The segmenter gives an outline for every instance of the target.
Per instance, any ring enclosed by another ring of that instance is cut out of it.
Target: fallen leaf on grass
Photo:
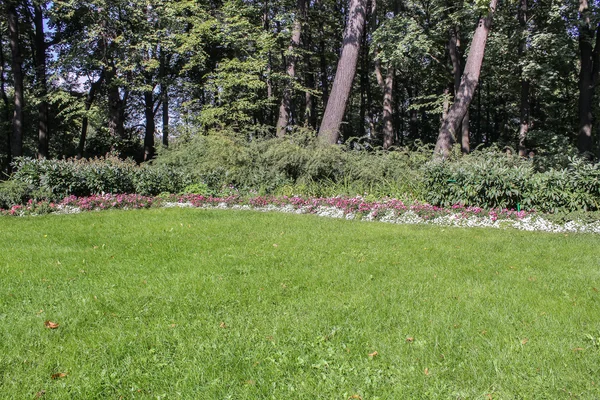
[[[592,290],[596,292],[600,292],[599,291],[596,287],[592,287]]]
[[[273,244],[273,247],[278,247],[278,244]]]
[[[572,351],[576,352],[578,351],[582,351],[586,349],[579,347],[576,348],[573,348]]]
[[[406,337],[406,342],[408,343],[412,343],[414,342],[414,338],[412,337],[408,337],[407,339]]]
[[[59,326],[59,324],[48,320],[44,322],[45,327],[49,329],[57,329]]]
[[[54,380],[66,377],[67,375],[67,373],[56,373],[51,375],[51,379],[55,379]]]
[[[527,344],[529,340],[528,338],[525,338],[521,340],[521,344],[523,345]]]
[[[219,327],[223,329],[228,327],[227,326],[225,323],[225,322],[221,322],[219,326]]]
[[[35,398],[40,398],[45,395],[46,391],[44,390],[40,390],[42,391],[37,392],[35,396]]]
[[[376,351],[373,352],[368,354],[368,355],[370,358],[374,358],[374,357],[378,356],[378,352]]]
[[[256,382],[253,380],[248,380],[244,382],[246,383],[244,384],[249,385],[255,385]]]
[[[487,394],[486,397],[487,400],[492,400],[493,398],[491,394]]]
[[[362,400],[362,398],[359,394],[355,394],[351,396],[347,399],[355,399]]]
[[[424,369],[424,374],[427,376],[429,376],[429,369],[427,368]]]

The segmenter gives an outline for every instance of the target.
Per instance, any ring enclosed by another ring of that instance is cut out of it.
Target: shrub
[[[154,195],[164,191],[176,192],[186,185],[186,181],[182,174],[166,167],[138,166],[132,160],[122,160],[114,156],[108,156],[104,158],[96,158],[88,160],[40,160],[28,158],[17,158],[14,163],[15,172],[11,178],[11,181],[38,189],[47,194],[47,198],[54,200],[61,199],[69,195],[82,196],[105,193],[136,193],[146,195]]]

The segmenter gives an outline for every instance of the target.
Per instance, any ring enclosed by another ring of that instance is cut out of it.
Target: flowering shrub
[[[579,221],[553,222],[533,212],[504,209],[485,209],[477,207],[468,207],[458,204],[446,208],[419,203],[408,204],[396,199],[386,199],[379,201],[367,200],[361,197],[306,198],[293,196],[263,196],[245,197],[234,194],[221,197],[192,194],[176,195],[146,196],[133,194],[119,195],[106,194],[83,197],[69,196],[59,202],[41,201],[36,202],[31,200],[25,205],[16,205],[7,210],[0,210],[0,214],[19,216],[52,213],[76,213],[84,211],[119,209],[137,209],[155,207],[191,207],[198,208],[243,209],[263,211],[274,211],[313,214],[330,217],[407,224],[434,224],[446,226],[485,227],[493,227],[497,228],[509,226],[524,230],[541,230],[557,232],[587,232],[600,233],[600,221],[584,222]]]

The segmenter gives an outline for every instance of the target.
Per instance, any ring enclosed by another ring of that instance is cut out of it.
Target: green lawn
[[[453,229],[422,226],[399,226],[294,215],[228,211],[157,209],[0,219],[0,398],[13,399],[51,398],[332,399],[484,399],[598,399],[600,393],[600,237],[478,229]],[[46,320],[60,324],[57,329],[46,329]]]

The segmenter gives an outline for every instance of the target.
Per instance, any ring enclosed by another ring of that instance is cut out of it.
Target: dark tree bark
[[[383,98],[383,148],[386,149],[390,148],[394,143],[393,109],[393,94],[395,70],[390,64],[387,69],[386,76],[384,81],[383,90],[384,95]]]
[[[579,42],[581,66],[579,78],[579,125],[578,150],[582,153],[589,153],[593,151],[592,125],[593,121],[592,108],[592,103],[594,96],[594,89],[598,79],[598,72],[600,69],[600,25],[595,29],[591,26],[588,0],[579,0],[580,8]],[[593,46],[594,38],[596,34],[596,44]]]
[[[370,98],[367,98],[368,86],[370,85],[369,80],[369,47],[368,42],[366,39],[367,34],[364,34],[359,58],[360,66],[359,77],[360,75],[360,105],[359,114],[358,137],[364,137],[366,133],[365,124],[367,112],[366,111],[368,106],[370,106]]]
[[[441,127],[435,149],[436,156],[447,156],[452,147],[457,132],[462,122],[472,100],[477,87],[482,65],[486,42],[491,25],[493,16],[497,5],[497,0],[490,0],[490,5],[488,14],[480,19],[476,28],[469,53],[458,90],[455,96],[455,100],[447,115]]]
[[[453,76],[454,80],[453,89],[454,96],[459,90],[462,73],[462,67],[460,47],[460,35],[457,27],[453,27],[449,29],[450,37],[448,47],[449,55],[451,60]],[[460,137],[461,141],[461,149],[463,154],[466,154],[470,152],[469,127],[469,111],[468,108],[461,122],[461,133]],[[447,112],[442,122],[447,118]]]
[[[296,72],[296,68],[297,56],[296,51],[299,47],[302,30],[302,22],[305,11],[305,4],[304,0],[298,0],[297,5],[297,13],[294,21],[291,41],[288,47],[287,56],[287,69],[288,81],[284,89],[282,98],[279,109],[279,115],[277,125],[277,136],[282,137],[285,135],[292,116],[292,102],[293,88]]]
[[[43,18],[43,12],[41,6],[34,2],[34,15],[35,35],[34,39],[35,47],[35,70],[37,85],[37,91],[40,98],[38,108],[38,159],[44,159],[49,157],[49,137],[48,114],[47,86],[46,67],[46,45]]]
[[[103,70],[99,77],[96,81],[91,84],[90,88],[86,97],[85,106],[85,112],[84,116],[82,120],[82,124],[79,142],[78,146],[77,159],[81,159],[83,156],[87,135],[88,125],[88,117],[87,113],[90,109],[94,101],[96,94],[101,86],[105,75]]]
[[[520,101],[520,124],[518,142],[518,153],[520,157],[524,157],[527,155],[526,142],[530,121],[529,99],[530,83],[523,75],[523,70],[521,66],[519,73],[521,77],[520,84],[521,88]],[[521,37],[519,45],[519,57],[521,58],[525,56],[526,50],[526,41],[528,4],[528,0],[521,0],[520,3],[518,18],[521,31]]]
[[[144,92],[144,104],[145,124],[144,147],[144,161],[150,161],[154,156],[154,150],[155,140],[154,136],[155,132],[154,96],[152,90],[148,90]]]
[[[159,59],[160,65],[159,70],[160,92],[160,103],[162,103],[162,143],[163,147],[168,148],[169,142],[169,95],[168,71],[171,59],[170,54],[167,58],[163,49],[161,47]]]
[[[365,25],[367,0],[350,0],[350,4],[348,20],[343,37],[343,44],[330,97],[329,97],[319,132],[319,136],[324,142],[332,144],[337,143],[340,132],[340,128],[345,111],[352,85],[355,76],[362,37]]]
[[[162,108],[162,144],[166,149],[169,144],[169,102],[168,87],[165,83],[161,84]]]
[[[108,88],[108,96],[109,118],[108,125],[109,131],[112,137],[117,140],[121,140],[125,138],[125,134],[123,116],[123,101],[119,92],[119,87],[115,81],[116,79],[116,72],[114,66],[109,66],[106,71],[106,81]]]
[[[11,123],[10,110],[10,105],[8,95],[7,97],[5,86],[6,86],[5,75],[5,63],[4,52],[2,47],[3,43],[3,39],[0,30],[0,94],[2,98],[4,105],[4,112],[2,124],[7,126]],[[10,163],[11,153],[10,145],[11,135],[11,131],[7,129],[7,133],[6,137],[7,141],[7,158]],[[2,167],[10,170],[10,164]]]
[[[316,129],[317,123],[316,103],[314,97],[310,91],[306,91],[305,96],[305,108],[304,113],[305,121],[305,125],[314,129]],[[304,58],[305,70],[305,83],[306,87],[314,90],[316,85],[312,62],[312,58],[310,52],[310,35],[307,35],[306,45]]]
[[[10,142],[11,150],[11,157],[19,157],[23,155],[22,151],[23,147],[23,134],[24,116],[23,111],[25,103],[24,98],[22,63],[21,53],[19,43],[19,28],[18,13],[16,7],[12,2],[6,5],[8,21],[9,39],[11,51],[14,95],[14,108],[12,122],[12,134]]]
[[[322,96],[323,108],[325,108],[328,102],[329,96],[329,83],[327,67],[326,50],[325,41],[321,38],[320,45],[320,52],[319,57],[321,73],[320,75],[321,79],[321,84]],[[323,32],[320,33],[323,34]]]

